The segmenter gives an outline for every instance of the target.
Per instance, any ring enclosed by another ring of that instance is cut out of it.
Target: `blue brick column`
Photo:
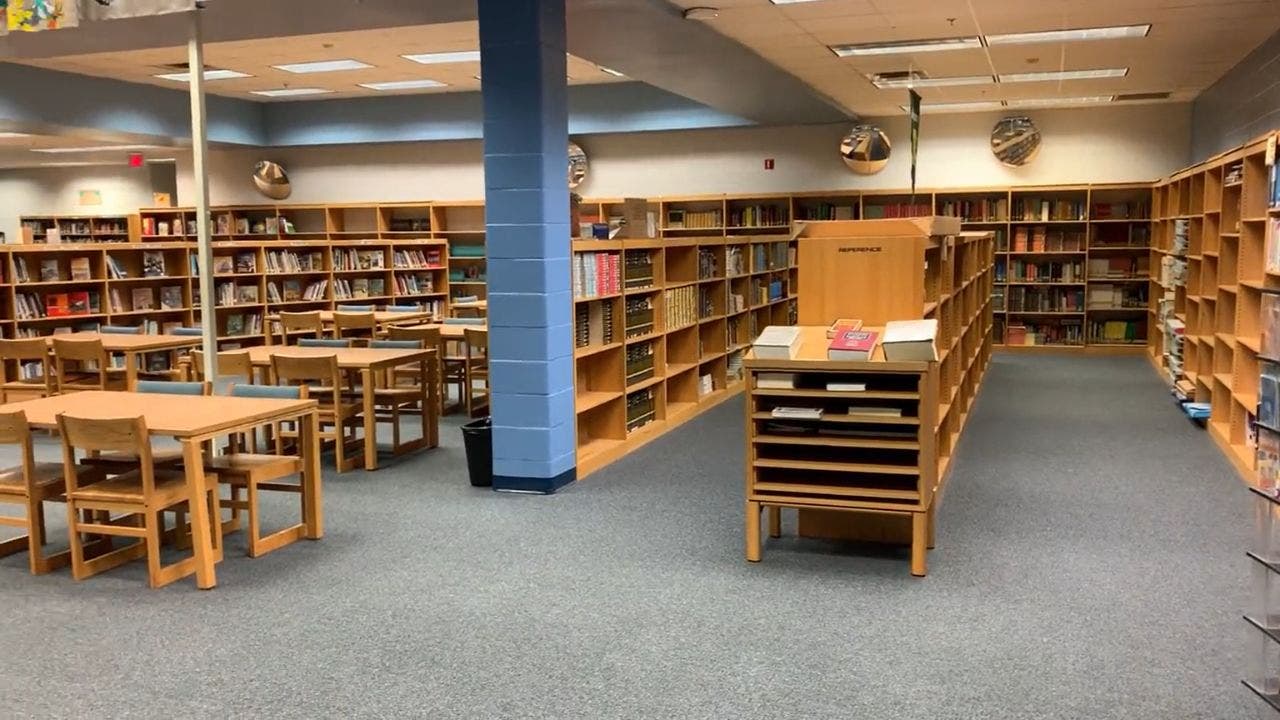
[[[567,178],[566,35],[564,0],[478,0],[484,113],[484,152],[491,380],[495,489],[550,493],[576,479],[569,205]]]

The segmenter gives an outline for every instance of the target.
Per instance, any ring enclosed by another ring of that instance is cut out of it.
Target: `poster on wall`
[[[0,0],[0,7],[4,7],[6,20],[4,24],[7,30],[17,32],[33,32],[78,26],[78,0]]]
[[[910,106],[910,133],[911,155],[911,166],[910,170],[912,203],[914,203],[917,173],[917,164],[921,107],[921,97],[913,90],[909,90]]]
[[[100,190],[79,190],[79,206],[98,206],[102,205],[102,196]]]

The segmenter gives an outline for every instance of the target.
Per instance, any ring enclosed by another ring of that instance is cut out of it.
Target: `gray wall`
[[[1194,163],[1250,140],[1266,132],[1280,128],[1280,32],[1276,32],[1194,101],[1192,115],[1192,153]]]

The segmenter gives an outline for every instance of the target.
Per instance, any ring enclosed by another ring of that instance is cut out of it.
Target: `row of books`
[[[650,387],[630,393],[626,396],[626,425],[628,433],[632,432],[652,422],[656,417],[656,396],[654,388]]]
[[[1084,263],[1080,261],[1037,261],[1033,262],[1014,258],[1009,260],[1007,274],[1009,282],[1028,282],[1061,283],[1083,282],[1085,278],[1084,271]],[[999,263],[997,263],[996,274],[999,282],[1000,270]]]
[[[384,278],[358,278],[350,280],[336,279],[333,282],[334,298],[338,300],[359,299],[374,297],[382,297],[386,295],[386,288]]]
[[[43,297],[31,292],[20,292],[15,294],[14,303],[14,317],[19,320],[94,314],[101,313],[101,295],[95,291],[76,291],[67,293],[47,293]]]
[[[273,273],[305,272],[325,270],[324,261],[324,253],[318,250],[303,252],[284,250],[282,251],[269,251],[265,253],[266,272]]]
[[[1135,201],[1094,203],[1092,207],[1092,218],[1101,220],[1108,219],[1130,219],[1145,220],[1151,218],[1149,201],[1144,200]]]
[[[1149,305],[1147,285],[1143,284],[1117,284],[1098,283],[1089,285],[1087,297],[1088,309],[1092,310],[1105,309],[1146,309]]]
[[[654,272],[653,255],[648,252],[626,252],[623,269],[625,286],[630,289],[648,288],[654,284]]]
[[[385,257],[382,250],[333,249],[333,266],[335,270],[368,270],[385,268]]]
[[[1144,224],[1119,223],[1110,225],[1093,225],[1093,236],[1090,242],[1090,249],[1101,248],[1129,247],[1140,248],[1150,247],[1151,242],[1150,225]]]
[[[575,298],[594,297],[621,293],[621,263],[620,254],[616,252],[580,252],[574,254],[572,259],[573,273],[573,292]]]
[[[752,295],[755,305],[763,305],[783,298],[786,293],[785,284],[781,278],[772,277],[771,279],[753,278],[752,283]]]
[[[699,320],[697,303],[698,299],[694,286],[684,286],[677,288],[665,290],[666,325],[668,330],[676,329],[695,324]]]
[[[1140,341],[1145,341],[1146,333],[1145,334],[1146,325],[1145,320],[1109,320],[1105,321],[1089,321],[1089,341],[1093,343],[1136,343]]]
[[[786,242],[752,244],[753,260],[752,271],[757,272],[784,269],[795,263],[795,249]]]
[[[826,202],[821,202],[802,206],[798,209],[800,219],[818,221],[843,220],[851,220],[858,219],[858,210],[856,205],[850,204],[846,205]]]
[[[1128,255],[1106,257],[1091,257],[1088,262],[1088,277],[1092,279],[1101,278],[1134,278],[1149,277],[1149,257],[1145,255],[1132,256]]]
[[[715,229],[723,226],[722,215],[721,211],[717,209],[696,211],[679,209],[672,209],[667,211],[666,224],[666,229]]]
[[[240,284],[226,282],[215,284],[215,303],[219,306],[226,306],[242,304],[255,304],[259,302],[259,287],[255,284]]]
[[[438,249],[427,250],[415,249],[393,250],[393,267],[399,269],[416,269],[437,268],[442,266],[442,252]]]
[[[864,200],[863,209],[863,219],[908,218],[929,216],[933,215],[932,203],[900,203],[878,204],[867,204]]]
[[[1265,263],[1266,271],[1272,273],[1280,273],[1280,217],[1272,217],[1269,221],[1269,226],[1266,237],[1267,239],[1265,249]]]
[[[789,215],[786,207],[777,205],[752,205],[743,207],[732,207],[729,212],[729,225],[735,227],[781,226],[789,224]]]
[[[141,234],[145,236],[177,236],[185,234],[193,235],[197,233],[196,221],[193,219],[186,222],[185,227],[181,217],[176,215],[167,220],[151,216],[144,216],[141,220]]]
[[[397,295],[403,295],[429,294],[437,291],[432,274],[420,273],[418,274],[397,274],[394,278]]]
[[[938,215],[958,217],[965,221],[974,222],[1002,222],[1008,220],[1008,198],[982,198],[969,200],[947,200],[939,202],[937,210]]]
[[[141,272],[141,277],[166,277],[166,265],[164,253],[160,251],[144,251]],[[125,279],[130,277],[129,269],[114,256],[109,254],[106,257],[108,277],[112,279]],[[73,274],[75,268],[73,264]]]
[[[260,335],[263,331],[263,316],[259,313],[230,313],[225,316],[225,326],[223,336],[243,336]]]
[[[1031,227],[1021,226],[1014,229],[1012,252],[1079,252],[1084,250],[1085,244],[1085,235],[1084,231],[1050,230],[1044,226],[1035,226]]]
[[[1078,320],[1064,320],[1060,321],[1023,322],[1011,323],[1006,327],[1005,338],[1005,345],[1022,346],[1051,345],[1082,345],[1084,341],[1083,324]]]
[[[275,281],[269,281],[266,286],[268,302],[326,301],[326,291],[328,284],[328,280],[313,281],[307,284],[304,289],[300,281],[296,280],[284,280],[281,284],[283,288],[283,293]]]
[[[250,274],[257,273],[256,254],[252,252],[241,252],[234,255],[214,255],[214,274]],[[195,254],[191,254],[192,275],[197,275],[196,265],[199,257]]]
[[[1012,220],[1016,222],[1057,221],[1083,221],[1087,219],[1087,206],[1083,200],[1063,199],[1015,198],[1012,207]]]
[[[1045,288],[1016,286],[1006,288],[1008,312],[1079,312],[1084,310],[1085,293],[1082,289]]]
[[[707,279],[721,277],[719,259],[715,249],[707,247],[701,247],[698,251],[698,275],[699,279]]]
[[[575,347],[599,346],[611,344],[615,341],[614,332],[613,302],[596,302],[582,303],[575,305]]]
[[[111,312],[124,312],[155,309],[156,305],[155,289],[150,287],[136,287],[131,289],[129,295],[131,305],[124,304],[124,295],[119,288],[112,287],[109,292]],[[159,299],[160,303],[159,308],[166,310],[180,310],[186,307],[183,298],[183,290],[181,286],[165,286],[160,289]]]
[[[726,277],[736,277],[747,273],[745,258],[742,247],[738,246],[730,246],[726,248]]]

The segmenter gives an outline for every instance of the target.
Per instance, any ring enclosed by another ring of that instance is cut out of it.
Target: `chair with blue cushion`
[[[333,313],[333,336],[338,339],[353,339],[366,342],[375,338],[377,333],[377,325],[376,316],[373,311],[363,312],[352,312],[341,311]]]
[[[303,339],[319,339],[323,337],[324,327],[320,311],[311,311],[309,312],[280,312],[279,317],[279,326],[281,345],[290,345],[293,338],[299,336]]]
[[[251,557],[259,557],[304,537],[305,525],[301,522],[262,537],[259,496],[260,491],[289,493],[301,497],[303,490],[301,483],[304,461],[300,454],[284,454],[282,423],[277,423],[271,428],[276,443],[275,454],[261,454],[247,451],[240,443],[234,441],[228,453],[215,458],[206,458],[205,472],[217,476],[219,482],[231,488],[231,501],[223,501],[223,506],[232,508],[233,512],[246,511],[248,516],[247,554]],[[232,397],[262,398],[296,400],[308,398],[308,388],[304,386],[288,386],[235,384],[229,389]],[[297,482],[279,482],[292,476],[297,476]],[[240,489],[245,491],[245,499],[240,499]]]
[[[370,304],[366,305],[346,304],[340,304],[336,306],[335,312],[340,313],[371,313],[375,311],[375,305]]]
[[[143,334],[144,326],[123,326],[101,325],[98,329],[99,332],[105,334],[124,334],[139,335]]]
[[[207,396],[212,394],[211,382],[177,382],[146,380],[139,380],[136,392],[147,394],[167,394],[176,395]],[[110,476],[136,470],[140,461],[140,457],[114,452],[106,452],[99,454],[91,454],[82,459],[81,464],[100,468]],[[152,449],[152,458],[155,465],[162,468],[169,468],[182,466],[183,453],[181,448]]]
[[[318,347],[341,348],[348,348],[352,347],[352,340],[348,339],[330,339],[300,338],[297,343],[297,347]]]
[[[388,312],[407,312],[405,313],[414,312],[412,313],[420,312],[422,308],[416,305],[387,305],[384,309]]]
[[[488,321],[484,318],[476,317],[453,317],[443,319],[442,324],[454,326],[469,326],[473,327],[486,325]]]
[[[392,369],[379,379],[374,394],[376,421],[391,424],[393,439],[392,444],[394,452],[399,452],[401,447],[401,413],[418,407],[422,399],[421,370],[418,362],[414,362]],[[369,342],[370,349],[418,350],[425,348],[423,340],[399,339],[397,340],[376,340]],[[396,380],[403,377],[411,377],[414,381],[407,385],[399,384]],[[426,382],[431,382],[431,371],[429,367]]]
[[[169,334],[180,336],[188,336],[197,337],[203,335],[203,329],[199,327],[184,327],[176,327],[169,330]]]

